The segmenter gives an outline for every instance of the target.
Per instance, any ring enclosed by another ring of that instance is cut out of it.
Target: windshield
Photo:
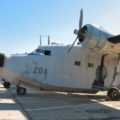
[[[29,54],[44,54],[44,50],[43,50],[39,48],[36,49]]]
[[[49,50],[43,50],[39,48],[37,48],[37,49],[30,53],[30,55],[37,55],[35,54],[44,55],[49,55],[50,56],[51,55],[51,51]]]

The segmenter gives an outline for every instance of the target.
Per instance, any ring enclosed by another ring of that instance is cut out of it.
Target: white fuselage
[[[68,50],[70,46],[40,46],[37,51],[34,52],[29,54],[17,55],[13,55],[6,57],[5,61],[4,66],[0,73],[2,77],[11,82],[16,84],[17,85],[22,83],[27,84],[31,86],[37,87],[43,90],[52,90],[69,91],[74,92],[74,91],[78,92],[82,91],[93,90],[92,87],[93,83],[95,80],[97,75],[96,70],[101,63],[101,59],[103,54],[99,53],[91,52],[91,51],[79,46],[74,46],[71,52],[69,53],[68,54]],[[103,74],[107,74],[104,80],[104,87],[110,87],[112,83],[113,80],[114,70],[117,60],[117,55],[107,55],[104,59],[105,72],[103,69]],[[46,51],[47,53],[43,52]],[[119,80],[119,75],[118,78]]]

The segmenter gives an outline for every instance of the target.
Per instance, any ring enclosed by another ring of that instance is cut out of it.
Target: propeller
[[[74,29],[76,30],[74,30],[74,34],[77,34],[77,36],[72,44],[68,50],[68,52],[70,52],[76,42],[76,41],[78,38],[80,42],[82,42],[84,37],[83,34],[82,28],[83,20],[83,10],[81,8],[80,13],[79,26],[79,30]]]
[[[80,15],[79,26],[79,30],[83,29],[82,28],[83,18],[83,10],[81,8]]]

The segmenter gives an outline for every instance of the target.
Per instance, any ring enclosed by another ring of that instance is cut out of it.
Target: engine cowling
[[[101,28],[99,28],[90,24],[85,24],[87,25],[83,26],[83,28],[82,28],[84,32],[83,31],[84,35],[84,40],[81,42],[80,40],[81,45],[84,47],[89,49],[93,51],[108,51],[112,43],[109,42],[108,39],[109,38],[113,36],[113,35],[108,33]]]

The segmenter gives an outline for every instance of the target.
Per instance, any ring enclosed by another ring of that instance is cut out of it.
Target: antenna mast
[[[47,36],[41,36],[40,34],[40,46],[42,46],[42,37],[47,37],[48,39],[48,45],[50,45],[50,36],[49,35]]]
[[[41,35],[40,36],[40,46],[42,46]]]
[[[48,36],[48,45],[50,45],[50,36]]]

